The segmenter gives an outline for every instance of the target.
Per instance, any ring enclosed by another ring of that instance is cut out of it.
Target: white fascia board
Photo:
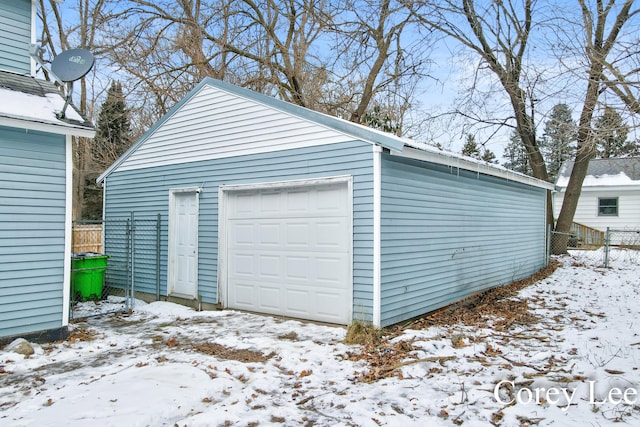
[[[599,186],[583,186],[581,190],[581,194],[591,192],[621,192],[640,191],[640,183],[635,185],[627,185],[609,186],[605,185]],[[559,193],[565,193],[567,188],[568,187],[556,187],[556,191]]]
[[[402,151],[390,151],[391,156],[392,155],[444,165],[486,175],[493,176],[553,191],[555,187],[553,183],[548,182],[522,174],[479,162],[469,160],[456,156],[448,156],[446,152],[438,153],[426,151],[405,146]]]
[[[72,125],[66,126],[45,123],[6,117],[0,117],[0,126],[12,127],[17,128],[22,128],[26,130],[30,130],[70,136],[76,136],[81,137],[94,138],[96,131],[92,129],[77,127]]]

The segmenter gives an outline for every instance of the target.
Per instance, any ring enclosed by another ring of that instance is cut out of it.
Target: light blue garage
[[[161,295],[225,307],[347,325],[356,318],[384,327],[451,304],[465,296],[531,275],[545,265],[545,196],[551,184],[319,113],[208,78],[199,84],[98,179],[105,187],[105,220],[161,214]],[[138,291],[154,294],[155,282],[141,275],[135,279]]]

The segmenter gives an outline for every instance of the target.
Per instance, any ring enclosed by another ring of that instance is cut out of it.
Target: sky
[[[504,127],[498,130],[496,126],[471,125],[470,121],[458,116],[454,118],[449,113],[454,110],[466,88],[473,85],[482,90],[484,94],[476,107],[471,107],[466,111],[472,114],[484,109],[495,118],[505,118],[513,115],[507,99],[500,90],[495,90],[495,77],[486,70],[478,72],[478,62],[477,58],[460,49],[460,45],[450,39],[443,39],[438,41],[429,57],[432,62],[428,77],[421,79],[417,88],[417,104],[412,114],[412,120],[416,123],[428,118],[418,132],[411,135],[424,142],[437,143],[453,151],[460,152],[468,132],[473,133],[477,141],[494,152],[502,163],[503,148],[509,141],[512,128]],[[546,116],[556,103],[562,102],[571,105],[576,121],[580,112],[582,80],[571,73],[563,73],[562,69],[580,65],[580,55],[562,54],[563,67],[559,66],[554,52],[548,46],[554,46],[553,39],[556,35],[543,24],[533,28],[530,37],[530,51],[525,58],[531,66],[529,80],[536,80],[534,97],[537,104],[535,114],[538,137],[542,136]],[[98,62],[92,73],[87,78],[92,88],[105,94],[114,70]],[[542,16],[558,13],[558,8],[571,8],[574,2],[565,1],[551,3],[537,2],[536,7]],[[76,1],[66,0],[62,6],[63,16],[72,21],[77,13],[73,11]],[[630,134],[630,138],[638,138],[634,129]],[[548,78],[549,73],[561,78]]]
[[[610,268],[602,268],[603,251],[572,251],[571,255],[553,258],[560,266],[549,276],[489,304],[439,320],[437,316],[422,319],[389,335],[376,346],[345,344],[345,327],[224,310],[200,312],[168,302],[136,303],[132,315],[106,315],[72,323],[70,339],[50,344],[32,344],[36,353],[26,357],[7,348],[0,349],[0,425],[7,427],[39,426],[301,426],[485,426],[493,424],[504,427],[531,425],[558,427],[640,425],[640,336],[638,331],[640,258],[639,251],[613,250]],[[111,301],[82,303],[88,314]]]

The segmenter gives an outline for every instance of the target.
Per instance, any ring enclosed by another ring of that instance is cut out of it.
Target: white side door
[[[169,248],[168,253],[169,257],[168,276],[168,294],[175,296],[187,298],[197,298],[198,237],[199,193],[195,190],[171,190],[170,195],[169,224]]]

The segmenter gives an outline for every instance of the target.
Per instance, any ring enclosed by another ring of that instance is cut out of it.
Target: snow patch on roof
[[[632,179],[626,174],[621,172],[613,175],[606,174],[600,175],[587,175],[583,183],[583,187],[613,186],[638,186],[640,182]],[[570,177],[560,176],[557,182],[557,187],[567,187]]]
[[[640,157],[628,157],[626,158],[614,158],[592,159],[589,163],[587,173],[582,187],[621,186],[640,186]],[[566,161],[562,166],[556,182],[556,186],[562,188],[567,187],[573,168],[573,161]]]
[[[5,88],[0,88],[0,97],[3,101],[0,105],[0,117],[4,117],[22,120],[38,122],[63,126],[70,126],[69,121],[77,121],[79,126],[86,121],[75,109],[70,106],[65,110],[66,120],[58,119],[56,115],[63,110],[65,100],[58,94],[52,93],[48,93],[44,96],[35,95]]]

